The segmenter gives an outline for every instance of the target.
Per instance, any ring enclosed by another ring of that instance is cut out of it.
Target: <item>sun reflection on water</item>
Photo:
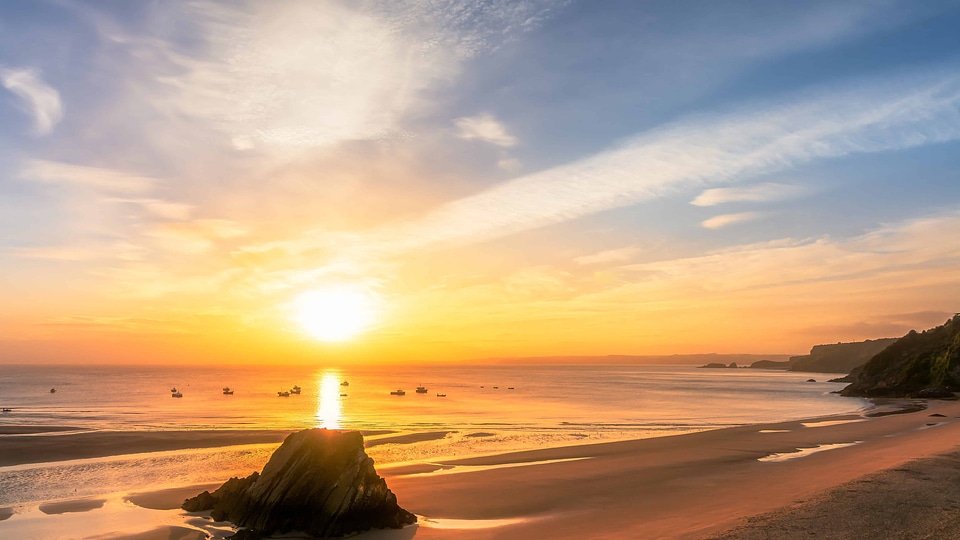
[[[332,372],[328,372],[323,374],[320,380],[318,398],[318,407],[316,415],[318,427],[330,429],[340,429],[341,416],[340,383],[338,374]]]

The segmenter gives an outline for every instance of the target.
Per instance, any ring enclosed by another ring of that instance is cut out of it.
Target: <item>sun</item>
[[[296,319],[307,333],[318,340],[329,342],[340,342],[350,340],[367,330],[375,320],[375,303],[371,295],[347,288],[313,289],[303,293],[296,299]]]

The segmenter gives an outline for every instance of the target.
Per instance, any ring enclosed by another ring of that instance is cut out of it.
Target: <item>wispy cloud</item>
[[[749,186],[706,189],[692,201],[691,205],[706,207],[735,202],[770,202],[788,200],[804,194],[808,191],[800,186],[774,183],[764,183]]]
[[[515,137],[509,134],[504,126],[492,115],[488,113],[484,113],[479,115],[471,117],[462,117],[455,120],[455,124],[458,129],[458,137],[469,140],[481,140],[498,146],[509,147],[516,145],[517,141]]]
[[[167,201],[158,199],[144,198],[109,198],[108,202],[133,204],[142,208],[152,215],[162,219],[182,221],[189,219],[193,209],[192,205]]]
[[[162,109],[173,109],[208,122],[224,132],[239,150],[261,146],[288,148],[328,146],[343,141],[387,138],[395,135],[403,117],[432,103],[421,95],[425,90],[449,83],[459,74],[463,60],[494,49],[517,33],[533,28],[557,7],[546,1],[506,2],[499,0],[479,6],[460,1],[379,5],[363,11],[359,5],[323,2],[243,2],[227,4],[191,3],[187,18],[200,26],[199,33],[208,39],[202,53],[178,50],[171,45],[124,36],[118,39],[157,49],[182,68],[185,74],[160,78],[169,91],[162,93]]]
[[[761,218],[764,214],[760,212],[744,212],[740,213],[723,214],[704,220],[701,224],[704,228],[711,229],[719,229],[731,225],[755,220]]]
[[[642,249],[632,246],[609,250],[575,258],[574,262],[580,265],[590,265],[621,262],[627,261],[633,258],[642,252]]]
[[[0,83],[8,90],[19,98],[22,108],[32,116],[35,130],[38,135],[45,135],[50,133],[63,116],[63,106],[58,92],[43,81],[38,71],[33,69],[9,69],[0,67]]]
[[[173,252],[198,253],[206,251],[212,247],[216,241],[239,237],[248,234],[247,228],[233,221],[221,219],[198,219],[193,221],[179,222],[169,222],[156,225],[149,234],[161,240],[163,246]]]
[[[143,193],[154,188],[158,181],[152,178],[105,168],[83,166],[58,162],[39,160],[32,160],[25,163],[20,172],[21,178],[41,182],[75,186],[100,190],[108,193],[123,194],[134,194]]]
[[[772,173],[818,159],[907,148],[960,139],[960,76],[937,74],[910,78],[910,85],[858,84],[852,89],[823,93],[788,102],[717,116],[701,116],[681,121],[627,140],[617,147],[579,161],[508,181],[481,193],[442,205],[422,218],[377,230],[361,237],[343,238],[348,244],[386,252],[478,242],[586,216],[609,209],[627,206],[690,188]],[[307,237],[300,249],[315,247],[318,239]]]
[[[868,279],[878,279],[882,276],[895,277],[888,286],[896,287],[895,276],[907,274],[921,276],[919,282],[935,275],[938,279],[954,279],[942,273],[943,268],[952,267],[960,255],[960,212],[949,212],[936,216],[890,224],[851,238],[833,238],[826,236],[800,240],[786,239],[714,251],[700,256],[632,265],[624,268],[649,278],[637,282],[654,283],[673,282],[676,286],[694,284],[699,288],[718,291],[751,290],[824,282],[848,282],[855,279],[860,282],[856,289],[864,291],[883,291],[886,287],[864,285]],[[901,284],[906,288],[909,282],[905,281]],[[932,238],[942,239],[933,243]]]

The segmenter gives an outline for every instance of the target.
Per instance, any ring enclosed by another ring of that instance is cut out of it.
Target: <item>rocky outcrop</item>
[[[183,509],[190,511],[209,511],[216,521],[229,521],[242,528],[235,538],[251,539],[267,535],[297,531],[321,538],[332,538],[375,528],[399,528],[416,522],[416,517],[399,506],[396,497],[375,470],[373,460],[365,454],[362,435],[358,432],[320,429],[310,429],[291,434],[275,452],[260,474],[254,473],[246,478],[232,478],[213,493],[205,492],[184,502]]]
[[[873,340],[867,340],[862,342],[840,343],[814,346],[808,355],[791,357],[790,362],[790,371],[829,373],[850,373],[853,369],[866,363],[875,355],[897,341],[895,337]]]
[[[760,361],[753,362],[749,367],[753,369],[787,370],[791,367],[790,361],[758,360]]]
[[[952,397],[960,388],[960,313],[941,326],[920,333],[912,331],[875,356],[859,370],[853,382],[840,392],[846,396],[879,397],[905,397],[938,398]]]

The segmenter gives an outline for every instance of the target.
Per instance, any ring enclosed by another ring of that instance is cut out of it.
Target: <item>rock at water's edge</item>
[[[183,509],[190,511],[211,510],[211,516],[218,521],[228,521],[247,529],[239,535],[246,538],[300,530],[316,537],[337,537],[374,528],[399,528],[416,522],[416,517],[399,506],[396,497],[387,487],[385,480],[376,473],[373,460],[365,454],[362,435],[358,432],[320,429],[310,429],[291,434],[275,452],[260,474],[255,473],[244,479],[232,478],[213,493],[205,492],[184,502]]]

